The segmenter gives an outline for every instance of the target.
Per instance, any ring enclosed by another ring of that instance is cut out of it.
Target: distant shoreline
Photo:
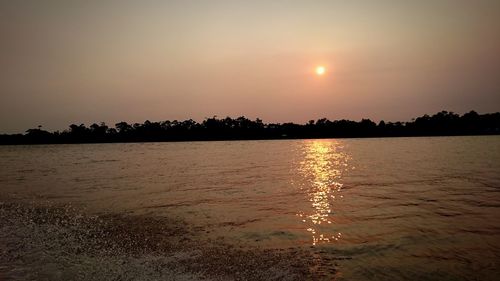
[[[295,138],[287,137],[278,138],[238,139],[197,139],[175,140],[168,140],[160,141],[154,140],[120,141],[94,142],[61,142],[41,143],[43,142],[35,143],[0,143],[0,146],[11,146],[34,145],[58,145],[81,144],[129,144],[152,143],[173,143],[196,142],[216,142],[249,141],[266,141],[289,140],[316,140],[339,139],[382,139],[386,138],[390,139],[403,138],[415,138],[438,137],[469,137],[492,136],[499,136],[500,133],[493,133],[491,134],[471,134],[467,135],[463,134],[459,135],[419,135],[385,136],[377,136],[355,137],[299,137]]]
[[[74,124],[69,126],[69,130],[50,132],[43,130],[41,125],[34,129],[28,129],[25,134],[0,134],[0,145],[53,144],[104,143],[176,142],[197,141],[227,141],[260,140],[305,139],[349,138],[381,138],[404,137],[472,136],[491,135],[500,135],[500,112],[481,114],[471,111],[461,116],[452,112],[442,111],[431,116],[425,115],[414,119],[410,122],[387,122],[381,121],[377,124],[369,119],[363,119],[359,122],[348,120],[339,120],[331,121],[325,118],[310,121],[305,124],[285,123],[264,123],[259,119],[251,120],[244,117],[232,118],[228,117],[220,119],[216,117],[206,119],[199,124],[193,120],[152,122],[148,120],[143,123],[129,124],[125,122],[116,123],[114,128],[108,127],[105,123],[93,124],[87,127],[83,124],[78,125]]]

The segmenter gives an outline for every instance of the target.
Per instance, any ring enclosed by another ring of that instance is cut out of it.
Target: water
[[[222,239],[228,243],[268,249],[300,248],[319,256],[337,269],[336,273],[328,278],[340,280],[394,280],[407,279],[430,280],[497,280],[500,276],[500,145],[500,136],[481,137],[393,138],[367,139],[206,142],[17,146],[0,146],[0,188],[2,201],[40,201],[78,206],[93,214],[126,214],[178,218],[197,228],[208,239]]]

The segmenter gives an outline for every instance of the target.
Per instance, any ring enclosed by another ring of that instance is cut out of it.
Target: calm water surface
[[[331,257],[332,263],[337,264],[339,280],[396,280],[400,279],[433,280],[499,280],[500,240],[500,136],[478,137],[400,138],[375,139],[206,142],[21,146],[0,146],[0,190],[3,197],[24,200],[42,200],[75,204],[97,213],[124,213],[175,216],[206,230],[207,237],[222,237],[230,242],[274,248],[305,247]]]

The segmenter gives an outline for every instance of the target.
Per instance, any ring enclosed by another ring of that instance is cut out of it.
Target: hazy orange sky
[[[261,118],[266,122],[303,122],[324,117],[331,119],[353,119],[370,118],[374,120],[406,121],[414,117],[447,109],[461,114],[472,109],[481,113],[500,111],[500,1],[189,1],[33,1],[0,1],[0,133],[20,132],[41,125],[48,130],[62,130],[72,123],[90,123],[104,121],[111,125],[118,121],[137,122],[194,118],[198,121],[214,116]],[[322,76],[315,75],[314,67],[324,65],[328,71]]]

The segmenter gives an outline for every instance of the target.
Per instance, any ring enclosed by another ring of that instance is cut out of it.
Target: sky
[[[471,110],[483,113],[500,111],[500,1],[468,1],[454,0],[404,1],[218,1],[114,1],[32,0],[16,1],[0,0],[0,133],[17,133],[41,125],[47,130],[65,130],[71,123],[88,125],[103,121],[110,125],[120,121],[133,122],[192,119],[199,121],[212,116],[260,118],[267,122],[305,122],[323,117],[332,119],[407,121],[414,117],[446,110],[462,114]],[[320,65],[327,69],[324,75],[316,75],[314,69]]]

